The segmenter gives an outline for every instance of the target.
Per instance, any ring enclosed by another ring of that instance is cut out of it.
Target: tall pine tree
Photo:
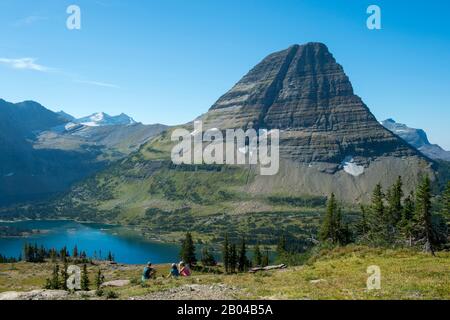
[[[217,264],[213,255],[210,251],[207,245],[206,245],[202,248],[201,257],[201,261],[203,266],[214,266]]]
[[[327,203],[326,215],[322,223],[319,235],[319,239],[322,241],[328,241],[334,244],[346,244],[348,240],[349,236],[349,231],[347,227],[342,220],[342,211],[338,204],[334,193],[332,193]]]
[[[190,232],[187,232],[184,240],[183,241],[180,253],[180,256],[183,261],[188,264],[193,265],[197,262],[195,251],[195,247],[194,242],[192,236]]]
[[[48,289],[52,290],[56,290],[60,289],[61,285],[59,277],[59,265],[55,264],[53,268],[52,274],[51,278],[47,279],[46,282],[45,288]]]
[[[98,268],[98,270],[95,280],[96,289],[99,290],[100,290],[102,283],[103,285],[104,279],[104,275],[102,273],[100,268]]]
[[[431,252],[434,256],[434,244],[433,231],[431,205],[431,182],[429,177],[425,176],[422,181],[419,185],[416,194],[416,217],[419,233],[422,238],[424,242],[424,251]]]
[[[267,248],[265,248],[265,252],[262,258],[262,267],[265,267],[269,265],[270,263],[269,249]]]
[[[261,266],[262,264],[262,255],[261,253],[259,244],[257,243],[254,248],[253,258],[253,262],[254,266]]]
[[[73,255],[72,255],[74,259],[78,258],[78,250],[77,245],[75,245],[73,251]]]
[[[61,288],[64,290],[68,290],[67,283],[68,277],[69,279],[68,270],[68,265],[67,261],[65,261],[63,267],[63,269],[61,271]]]
[[[277,242],[277,247],[276,251],[278,256],[284,255],[287,251],[287,244],[286,235],[285,237],[284,235],[280,237],[278,243]]]
[[[386,213],[386,209],[384,204],[385,196],[383,192],[381,184],[377,184],[373,192],[372,197],[371,204],[369,209],[368,224],[369,225],[368,238],[371,243],[377,245],[386,245],[391,242],[390,235],[390,224],[388,216]]]
[[[248,266],[249,264],[247,256],[247,251],[246,244],[244,236],[241,241],[240,250],[239,249],[238,267],[239,272],[244,272],[248,270]]]
[[[235,273],[238,260],[236,246],[235,244],[231,244],[230,247],[229,267],[229,269],[231,273]]]
[[[388,209],[387,207],[389,221],[392,227],[396,226],[402,217],[402,211],[403,207],[402,204],[403,192],[402,187],[403,189],[403,183],[400,175],[397,180],[388,191],[387,195]]]
[[[443,194],[442,200],[443,202],[442,215],[447,219],[447,223],[449,223],[450,221],[450,179],[447,183],[446,189],[445,190]]]
[[[335,243],[336,234],[335,225],[335,217],[337,210],[337,201],[333,192],[327,202],[326,214],[324,219],[322,223],[319,235],[319,239],[322,241],[329,241]]]
[[[85,263],[83,266],[81,278],[81,290],[85,291],[89,291],[90,282],[87,269],[87,265]]]
[[[398,225],[401,233],[403,237],[407,242],[410,247],[411,247],[413,243],[414,231],[414,223],[415,225],[414,218],[415,206],[414,199],[414,195],[411,191],[411,194],[404,200],[404,204],[402,210],[402,218]]]
[[[226,274],[230,272],[230,267],[229,269],[230,263],[230,246],[229,241],[228,234],[225,234],[225,237],[222,249],[223,263]]]

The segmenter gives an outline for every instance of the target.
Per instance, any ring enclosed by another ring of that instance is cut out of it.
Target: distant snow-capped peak
[[[123,113],[119,115],[115,116],[111,116],[103,112],[98,112],[100,113],[95,113],[89,116],[77,119],[73,121],[73,122],[87,126],[99,126],[120,125],[129,125],[136,124],[136,121],[134,119]]]

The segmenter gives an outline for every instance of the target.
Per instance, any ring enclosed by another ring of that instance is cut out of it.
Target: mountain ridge
[[[123,113],[119,115],[115,116],[111,116],[104,112],[98,112],[92,114],[88,116],[73,120],[73,122],[87,126],[96,126],[119,125],[132,125],[138,123],[134,119]]]
[[[153,136],[165,130],[166,126],[160,125],[145,125],[129,121],[114,122],[91,127],[72,123],[73,117],[63,112],[54,112],[34,101],[26,101],[12,104],[0,98],[0,164],[0,205],[44,199],[66,190],[74,183],[100,170],[113,161],[124,157],[136,150]]]
[[[388,119],[381,122],[382,125],[397,135],[424,154],[432,159],[437,159],[441,160],[450,161],[450,151],[445,150],[437,144],[430,144],[427,133],[423,129],[419,129],[411,128],[404,124],[398,123],[392,119]]]

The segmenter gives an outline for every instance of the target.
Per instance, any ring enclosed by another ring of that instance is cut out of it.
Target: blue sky
[[[379,120],[390,117],[414,127],[424,128],[429,134],[431,141],[450,150],[450,23],[450,2],[446,0],[411,1],[351,0],[328,1],[306,0],[183,0],[70,0],[0,0],[0,97],[10,101],[35,100],[54,110],[63,110],[76,116],[83,116],[99,110],[112,114],[124,112],[145,123],[177,124],[189,121],[204,112],[254,65],[271,52],[281,50],[293,44],[314,41],[324,42],[348,74],[355,89]],[[379,5],[382,11],[382,30],[371,31],[366,28],[366,8],[373,3]],[[82,15],[82,28],[79,32],[66,29],[66,8],[72,4],[80,5]]]

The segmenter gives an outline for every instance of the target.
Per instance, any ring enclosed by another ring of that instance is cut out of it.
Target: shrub
[[[106,297],[108,299],[117,299],[119,296],[117,292],[110,290],[108,292],[107,290]]]

